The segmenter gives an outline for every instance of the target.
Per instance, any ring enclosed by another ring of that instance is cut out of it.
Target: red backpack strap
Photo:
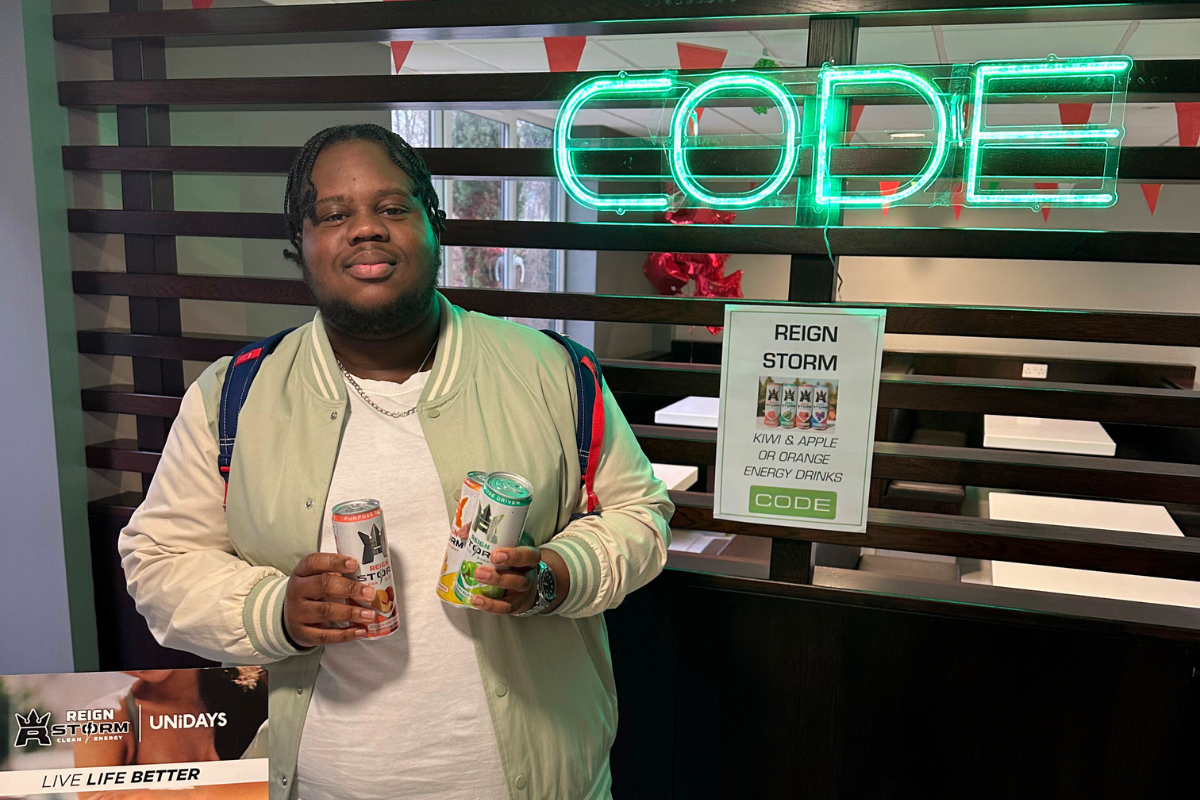
[[[595,493],[594,482],[600,458],[605,426],[602,371],[598,359],[592,351],[571,339],[551,330],[543,330],[547,334],[564,346],[571,358],[576,385],[577,407],[576,441],[578,453],[582,487],[587,497],[587,514],[599,513],[599,501]]]

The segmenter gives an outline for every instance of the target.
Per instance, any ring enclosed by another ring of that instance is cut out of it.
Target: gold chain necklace
[[[346,369],[340,359],[335,359],[346,381],[350,384],[365,403],[380,413],[391,418],[404,418],[414,413],[417,409],[416,405],[402,412],[397,412],[386,410],[373,401],[365,392],[350,373]],[[425,366],[436,347],[437,340],[435,340],[416,373],[423,371]]]

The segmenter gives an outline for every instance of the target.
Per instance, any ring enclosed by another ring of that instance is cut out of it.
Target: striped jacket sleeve
[[[119,536],[118,546],[129,590],[156,639],[165,646],[186,651],[217,661],[250,664],[269,663],[302,652],[290,645],[283,633],[282,610],[287,577],[275,568],[251,565],[236,554],[228,533],[223,504],[225,485],[217,470],[218,447],[206,414],[199,383],[188,389],[163,451],[158,469],[143,501]]]
[[[570,574],[570,589],[566,598],[552,613],[570,617],[585,617],[601,613],[620,604],[627,594],[649,583],[664,567],[671,536],[669,524],[674,508],[664,484],[654,476],[652,466],[641,449],[634,434],[606,385],[604,389],[605,430],[595,483],[601,514],[575,519],[545,546],[562,557]]]

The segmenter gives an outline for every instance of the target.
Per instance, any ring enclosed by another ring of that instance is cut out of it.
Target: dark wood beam
[[[75,107],[95,107],[141,105],[221,108],[268,107],[280,110],[319,107],[342,109],[399,108],[520,109],[555,109],[580,82],[594,76],[612,73],[498,73],[230,78],[200,78],[159,80],[61,81],[59,85],[59,104]],[[1200,100],[1200,60],[1154,60],[1136,62],[1132,71],[1127,102],[1173,102]],[[859,93],[849,92],[857,104],[906,104],[920,102],[907,90],[873,86]],[[1096,94],[1038,96],[1025,94],[1016,96],[999,95],[988,102],[1095,101]],[[747,107],[762,101],[755,98],[715,98],[705,104]],[[600,102],[595,107],[653,105],[658,101],[649,100]],[[914,71],[948,75],[948,66],[913,67]]]
[[[245,174],[287,174],[298,147],[221,146],[133,147],[88,145],[63,146],[63,169],[86,171],[112,171],[131,170]],[[420,152],[433,175],[454,178],[533,177],[556,178],[552,150],[533,148],[419,148]],[[1200,148],[1160,147],[1122,147],[1118,172],[1122,181],[1151,181],[1170,184],[1200,181]],[[928,158],[928,149],[911,147],[837,148],[832,154],[832,169],[836,174],[872,176],[917,174]],[[1018,151],[998,151],[986,164],[990,173],[1038,177],[1049,174],[1067,174],[1079,169],[1079,158],[1102,157],[1101,151],[1064,152],[1061,148],[1029,149]],[[766,175],[777,165],[778,153],[770,149],[715,149],[691,152],[688,160],[696,174]],[[634,177],[659,174],[662,158],[652,149],[615,149],[580,153],[574,162],[582,173]],[[812,167],[812,149],[802,149],[796,175],[810,176]],[[1101,164],[1082,167],[1083,173],[1100,172]]]
[[[395,39],[454,39],[792,29],[805,27],[808,16],[840,14],[859,16],[863,26],[945,25],[1016,22],[1033,23],[1080,20],[1176,19],[1196,16],[1194,5],[1186,0],[1123,3],[1092,0],[960,0],[850,0],[844,3],[825,0],[730,0],[694,4],[649,2],[645,0],[613,0],[601,7],[538,0],[517,4],[498,4],[490,0],[441,0],[400,5],[374,3],[270,6],[116,14],[65,14],[54,17],[54,37],[61,41],[100,45],[113,38],[166,37],[172,45],[233,45],[320,42],[384,41]]]
[[[1194,264],[1200,261],[1200,233],[1125,231],[1069,231],[1065,230],[878,227],[801,228],[790,226],[690,225],[619,223],[516,222],[450,219],[442,243],[449,245],[557,249],[826,255],[826,238],[834,255],[946,258],[988,258]],[[68,209],[68,227],[71,232],[285,239],[283,215],[243,212],[187,212]]]
[[[1085,310],[1019,309],[984,307],[855,303],[856,307],[888,309],[887,328],[888,333],[1146,344],[1169,346],[1200,347],[1200,315]],[[492,314],[577,320],[707,326],[722,324],[725,301],[716,299],[525,292],[450,287],[440,290],[453,302],[467,309]],[[311,305],[311,297],[301,280],[291,280],[189,275],[185,276],[131,275],[109,272],[78,271],[73,274],[74,290],[80,294],[156,297],[278,304]],[[753,300],[757,304],[787,306],[786,302]]]

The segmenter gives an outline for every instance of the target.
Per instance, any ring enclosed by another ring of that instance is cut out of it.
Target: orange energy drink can
[[[374,599],[369,602],[353,600],[354,605],[375,610],[375,619],[368,623],[352,623],[366,629],[366,638],[376,638],[388,635],[399,629],[393,576],[382,511],[378,500],[367,499],[339,503],[332,508],[332,527],[338,553],[358,560],[359,568],[349,577],[374,589]]]
[[[437,585],[437,595],[442,601],[452,605],[461,606],[464,602],[458,598],[453,590],[453,584],[460,569],[471,525],[477,509],[481,489],[487,478],[487,472],[473,471],[468,473],[465,479],[456,505],[447,546]]]

